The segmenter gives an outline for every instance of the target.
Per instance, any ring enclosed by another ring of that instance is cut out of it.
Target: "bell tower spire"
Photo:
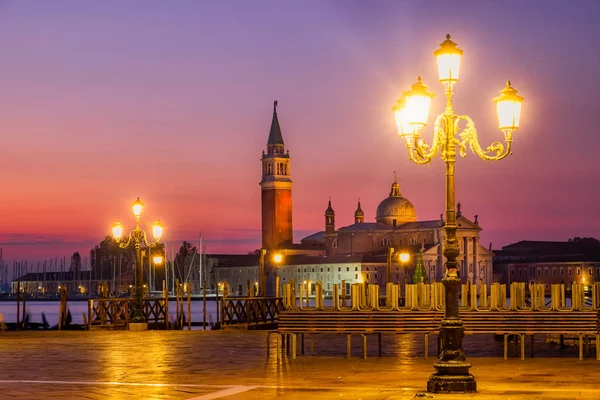
[[[262,160],[261,198],[262,208],[262,247],[268,250],[272,250],[284,247],[287,244],[291,244],[293,239],[292,226],[292,199],[291,192],[292,182],[290,176],[290,162],[289,149],[286,153],[277,113],[278,100],[273,102],[273,115],[267,143],[267,152],[263,151]]]

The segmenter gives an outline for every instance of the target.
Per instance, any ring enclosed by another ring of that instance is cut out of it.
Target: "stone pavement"
[[[266,332],[234,330],[219,331],[159,331],[137,332],[118,331],[62,332],[53,331],[27,332],[5,332],[0,334],[0,399],[180,399],[197,400],[220,399],[359,399],[368,400],[395,399],[543,399],[600,399],[600,363],[593,357],[578,362],[576,348],[558,349],[539,338],[536,344],[536,357],[523,361],[513,356],[505,361],[502,357],[502,345],[485,336],[467,336],[464,341],[465,350],[478,383],[478,393],[463,395],[436,395],[423,392],[434,362],[433,349],[429,361],[422,358],[423,338],[415,335],[383,335],[383,357],[372,356],[365,360],[359,358],[360,346],[357,337],[353,350],[356,357],[345,359],[345,336],[331,335],[316,337],[315,356],[299,356],[296,360],[286,359],[278,362],[275,356],[266,360]],[[376,355],[376,339],[370,338],[369,354]],[[274,355],[274,339],[270,345]]]

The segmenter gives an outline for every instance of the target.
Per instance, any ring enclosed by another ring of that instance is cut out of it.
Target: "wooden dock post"
[[[16,330],[19,330],[20,322],[20,281],[17,281],[17,317]]]
[[[216,324],[220,326],[220,314],[219,303],[219,286],[217,283],[216,290]],[[223,288],[223,300],[228,294],[228,286],[227,282],[225,282]]]
[[[187,288],[187,308],[188,330],[191,330],[191,285],[188,281]]]
[[[27,283],[24,288],[23,299],[22,319],[22,326],[25,330],[26,316],[26,310],[27,292]]]
[[[207,315],[206,306],[206,284],[208,283],[204,279],[202,284],[203,286],[203,330],[206,330],[206,313]]]

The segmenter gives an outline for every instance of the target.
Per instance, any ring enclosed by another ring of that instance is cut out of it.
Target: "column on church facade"
[[[479,254],[478,237],[474,235],[473,240],[473,264],[475,280],[474,283],[479,283],[481,278],[480,269],[478,262],[478,252]]]
[[[462,282],[465,283],[470,280],[469,273],[469,260],[468,239],[470,239],[467,236],[463,237],[463,246],[464,256],[463,261],[464,259],[463,266],[463,273],[461,274]]]

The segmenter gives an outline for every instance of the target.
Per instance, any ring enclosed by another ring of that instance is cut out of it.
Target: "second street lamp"
[[[135,301],[132,319],[132,323],[138,323],[142,324],[147,322],[143,314],[143,268],[141,258],[141,245],[144,244],[146,248],[153,248],[157,246],[163,234],[163,228],[158,220],[153,225],[152,230],[154,238],[154,243],[148,242],[146,232],[140,228],[140,217],[144,206],[138,197],[132,207],[134,216],[136,220],[136,226],[129,234],[126,242],[122,242],[123,234],[123,225],[117,220],[113,226],[112,231],[114,239],[118,242],[121,248],[127,248],[133,242],[135,246],[136,262],[136,284]]]
[[[499,128],[504,134],[505,145],[499,142],[494,142],[484,150],[480,146],[474,123],[469,116],[455,114],[452,105],[453,87],[458,81],[462,52],[447,34],[446,39],[434,53],[437,60],[439,80],[445,87],[446,105],[444,112],[436,117],[431,147],[421,137],[421,131],[426,124],[433,95],[420,77],[396,104],[393,108],[395,114],[399,135],[405,138],[410,160],[418,164],[428,164],[439,152],[446,165],[446,222],[444,227],[445,235],[443,246],[443,254],[446,259],[446,274],[442,281],[445,288],[445,312],[440,327],[440,336],[441,346],[439,359],[434,365],[436,371],[428,380],[428,392],[476,392],[476,380],[469,372],[470,365],[466,360],[462,346],[464,328],[459,316],[458,294],[461,281],[457,274],[457,260],[460,250],[456,234],[457,229],[455,203],[454,170],[457,147],[460,155],[465,158],[467,147],[481,158],[490,161],[501,160],[511,153],[512,133],[519,128],[521,107],[523,99],[511,85],[509,80],[499,96],[495,100],[498,116]],[[459,125],[463,121],[467,124],[461,131]]]

